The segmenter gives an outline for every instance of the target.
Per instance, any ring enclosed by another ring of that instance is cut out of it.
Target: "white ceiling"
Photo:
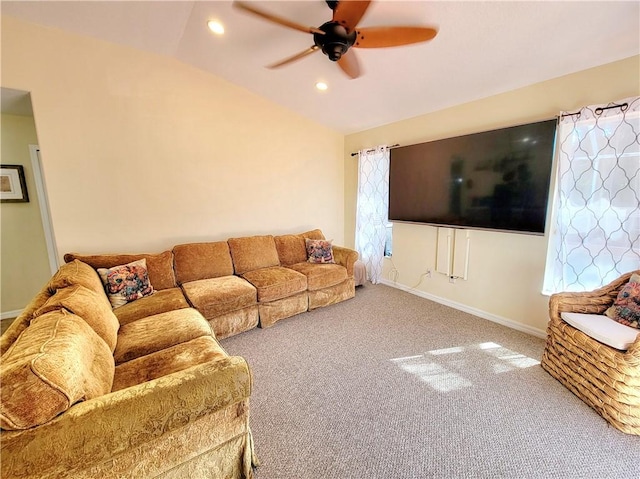
[[[640,54],[640,1],[510,1],[374,1],[360,23],[359,27],[404,25],[437,26],[439,35],[430,42],[408,46],[376,49],[355,49],[364,75],[357,79],[350,79],[320,51],[279,69],[269,70],[265,66],[300,52],[314,44],[312,35],[271,23],[233,7],[231,1],[45,1],[13,2],[2,0],[1,14],[169,56],[215,74],[314,120],[346,134],[364,130],[514,89],[581,70]],[[303,25],[318,26],[331,19],[331,11],[323,0],[251,2],[253,6]],[[206,24],[212,18],[224,23],[227,32],[221,37],[210,34]],[[319,79],[329,83],[329,90],[320,93],[313,86]]]

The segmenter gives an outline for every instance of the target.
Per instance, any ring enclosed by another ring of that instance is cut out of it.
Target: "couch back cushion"
[[[313,230],[307,231],[300,234],[303,238],[308,239],[318,240],[322,240],[326,239],[324,235],[320,229],[315,229]]]
[[[228,243],[224,241],[219,242],[195,243],[178,245],[173,248],[175,271],[177,281],[180,285],[187,282],[232,275],[235,274]]]
[[[71,260],[59,268],[59,269],[49,281],[47,285],[49,292],[53,295],[58,289],[62,289],[74,285],[81,285],[97,293],[103,293],[104,299],[108,303],[101,280],[96,270],[86,263],[79,260]]]
[[[274,239],[280,262],[284,266],[288,266],[307,261],[307,253],[305,247],[305,238],[301,235],[288,234],[288,235],[275,236]]]
[[[235,273],[239,275],[258,269],[280,265],[276,244],[272,235],[266,235],[264,236],[256,236],[236,238],[231,238],[227,241],[229,246],[234,267]]]
[[[113,254],[91,255],[82,255],[75,253],[68,253],[64,255],[64,260],[68,263],[75,260],[79,260],[89,265],[96,270],[99,268],[112,268],[116,266],[124,265],[145,258],[148,272],[149,281],[153,288],[157,290],[172,288],[177,286],[173,268],[173,254],[171,250],[156,254]]]
[[[92,328],[105,342],[112,352],[116,349],[117,335],[120,324],[117,318],[109,305],[105,303],[101,295],[81,285],[75,285],[60,289],[53,295],[34,313],[34,318],[56,310],[64,309],[84,319]]]
[[[115,368],[113,356],[107,345],[83,319],[64,310],[54,311],[35,318],[3,356],[0,371],[2,386],[0,393],[0,428],[7,430],[17,430],[31,428],[48,422],[77,402],[94,398],[106,394],[111,390]]]

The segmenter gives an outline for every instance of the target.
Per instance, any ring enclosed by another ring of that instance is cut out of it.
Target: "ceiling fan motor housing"
[[[314,42],[323,52],[331,61],[338,61],[341,57],[355,42],[357,35],[356,31],[348,32],[343,26],[336,22],[331,21],[325,23],[318,28],[326,34],[314,33]]]

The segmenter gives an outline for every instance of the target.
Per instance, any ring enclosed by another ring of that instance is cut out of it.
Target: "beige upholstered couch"
[[[1,478],[80,477],[172,477],[250,478],[255,460],[249,426],[249,400],[252,384],[250,369],[243,357],[228,356],[217,340],[261,325],[265,327],[295,314],[354,297],[353,265],[358,254],[351,250],[334,246],[335,264],[311,264],[306,261],[305,238],[323,238],[319,229],[297,235],[245,237],[216,242],[184,244],[159,254],[64,255],[66,262],[0,338],[1,394]],[[153,293],[113,309],[97,270],[130,263],[144,258]]]

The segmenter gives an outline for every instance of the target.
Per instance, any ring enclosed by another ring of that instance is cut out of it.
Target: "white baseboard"
[[[383,278],[379,281],[385,285],[399,289],[424,298],[453,308],[479,317],[541,338],[546,338],[546,331],[519,323],[510,319],[506,318],[459,303],[411,288]]]
[[[0,320],[3,320],[15,318],[21,314],[23,310],[21,309],[19,310],[9,311],[0,313]]]

